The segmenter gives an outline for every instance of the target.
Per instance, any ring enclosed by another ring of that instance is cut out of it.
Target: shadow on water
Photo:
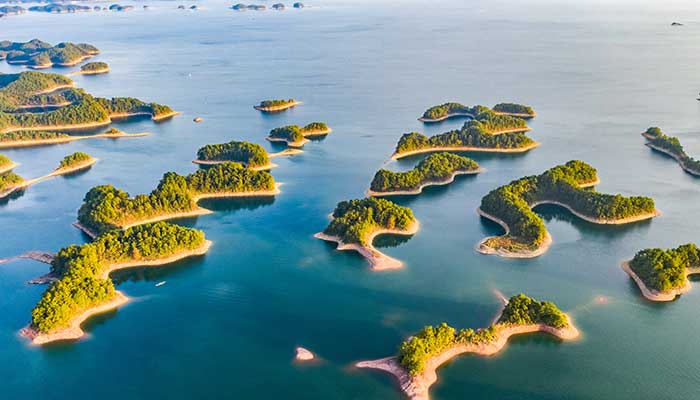
[[[477,179],[478,174],[471,174],[467,175],[457,175],[454,180],[454,181],[446,185],[437,185],[425,187],[419,195],[384,196],[384,198],[401,205],[408,206],[416,202],[428,200],[429,201],[435,198],[439,197],[452,190],[457,190],[462,184],[466,184],[466,182]]]
[[[386,248],[397,247],[409,241],[414,235],[404,235],[388,234],[384,234],[376,237],[373,242],[373,245],[378,248]]]
[[[649,147],[649,151],[652,153],[652,157],[657,157],[665,159],[673,162],[678,168],[682,168],[676,159],[670,155],[653,149]],[[684,169],[684,173],[688,176],[695,180],[700,180],[700,176],[688,173]]]
[[[16,200],[23,196],[25,194],[26,188],[24,189],[18,190],[5,197],[1,199],[0,200],[0,207],[5,206],[11,202],[11,201]]]
[[[201,267],[206,255],[190,257],[173,263],[160,266],[140,267],[136,267],[115,271],[109,274],[116,286],[125,282],[146,282],[159,281],[168,276],[171,276],[186,269],[191,269],[195,267]]]
[[[68,180],[75,179],[83,175],[88,172],[92,169],[92,166],[90,166],[85,168],[61,175],[62,178]]]
[[[240,210],[253,210],[272,205],[276,200],[274,196],[265,196],[263,197],[249,197],[231,198],[209,199],[204,199],[198,202],[201,207],[202,207],[215,212],[234,212]]]
[[[568,222],[583,234],[589,234],[598,236],[611,237],[619,235],[623,233],[641,229],[648,230],[651,224],[653,219],[649,219],[631,223],[619,225],[613,225],[597,224],[583,220],[577,217],[565,208],[551,204],[543,204],[532,209],[543,218],[545,222],[558,221]]]

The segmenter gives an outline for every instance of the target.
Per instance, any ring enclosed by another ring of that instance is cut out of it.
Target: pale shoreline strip
[[[427,153],[447,151],[448,152],[475,152],[498,153],[520,153],[528,151],[538,147],[541,143],[533,141],[530,145],[518,148],[487,148],[467,146],[450,146],[432,147],[421,149],[413,150],[406,152],[392,154],[389,160],[395,160],[414,155]]]
[[[630,265],[630,261],[623,261],[621,264],[621,268],[632,278],[639,288],[643,296],[650,301],[661,302],[667,302],[675,300],[677,296],[687,292],[693,287],[687,276],[700,273],[700,268],[686,268],[684,287],[674,289],[666,292],[662,292],[649,288],[637,274],[632,269]]]
[[[130,299],[120,291],[115,291],[115,297],[108,302],[86,309],[79,315],[72,320],[70,326],[51,333],[42,333],[37,331],[30,326],[27,326],[20,331],[20,335],[30,340],[33,344],[38,345],[45,344],[56,341],[78,339],[84,336],[85,332],[81,329],[80,325],[91,317],[117,308],[127,303]],[[204,255],[213,243],[207,240],[200,247],[190,250],[182,251],[165,258],[153,260],[132,261],[113,264],[103,269],[98,277],[101,279],[108,279],[110,273],[118,270],[139,267],[148,267],[159,266],[172,263],[190,257]]]
[[[365,241],[369,244],[365,246],[358,243],[345,243],[338,237],[325,234],[321,231],[313,236],[318,239],[337,243],[336,249],[340,251],[353,250],[357,252],[365,258],[369,263],[372,270],[377,271],[399,269],[403,267],[403,262],[384,254],[373,247],[372,242],[376,236],[384,234],[409,235],[413,235],[418,232],[420,225],[419,221],[415,219],[414,223],[405,230],[389,229],[375,229],[367,235]]]
[[[19,190],[25,189],[30,186],[50,178],[75,172],[89,168],[97,162],[97,158],[90,157],[90,158],[76,165],[70,167],[58,168],[46,175],[32,179],[23,181],[1,192],[0,193],[0,199],[6,197]]]
[[[10,163],[4,166],[0,167],[0,175],[4,174],[11,171],[18,166],[18,164],[12,161]]]
[[[271,162],[265,165],[253,167],[249,167],[246,162],[233,160],[206,160],[196,159],[191,162],[196,164],[203,165],[218,165],[226,163],[231,162],[239,163],[247,167],[248,169],[256,171],[267,170],[278,167],[278,165]],[[293,149],[289,148],[291,149],[286,149],[279,152],[272,153],[268,153],[267,155],[268,159],[285,156],[291,156],[303,153],[305,151],[298,149]]]
[[[418,120],[425,123],[435,123],[444,121],[451,118],[460,117],[467,117],[473,119],[477,118],[473,113],[460,112],[456,113],[449,113],[443,116],[434,119],[421,116]],[[500,112],[491,110],[495,115],[504,115],[526,119],[531,119],[536,117],[537,113],[530,114],[522,113]]]
[[[25,140],[6,141],[4,142],[0,141],[0,148],[15,148],[37,146],[57,144],[68,143],[73,141],[100,138],[110,138],[114,139],[121,138],[132,138],[150,135],[150,132],[134,133],[130,134],[122,132],[118,134],[110,134],[104,133],[92,135],[80,136],[68,136],[49,139]]]
[[[295,102],[287,103],[282,105],[265,107],[260,105],[253,106],[253,108],[259,111],[266,112],[278,112],[283,111],[296,106],[298,105],[302,105],[304,103],[300,101],[293,101]]]
[[[108,67],[106,68],[101,68],[103,69],[84,71],[82,70],[76,71],[66,74],[66,76],[83,75],[91,75],[102,74],[110,72],[110,68]]]
[[[473,170],[462,170],[454,171],[448,178],[441,181],[429,181],[421,184],[418,188],[411,190],[380,192],[369,189],[365,192],[367,196],[382,197],[386,196],[407,195],[417,195],[421,193],[425,187],[447,185],[453,182],[458,175],[472,175],[481,173],[486,170],[480,167]]]
[[[146,112],[124,113],[120,113],[110,114],[107,120],[79,124],[57,125],[45,125],[25,127],[21,126],[16,126],[4,128],[0,133],[7,133],[19,131],[54,131],[58,130],[63,131],[81,130],[100,127],[109,125],[114,121],[111,119],[120,119],[138,116],[151,116],[152,120],[157,122],[174,117],[182,113],[173,110],[173,112],[156,116],[151,113]]]
[[[574,340],[580,336],[580,332],[573,324],[570,317],[565,313],[568,325],[562,329],[543,324],[517,325],[510,325],[496,324],[497,340],[484,344],[457,344],[430,358],[426,361],[424,371],[416,376],[412,376],[399,364],[397,356],[369,361],[362,361],[355,364],[356,367],[381,370],[394,376],[398,381],[400,388],[410,400],[430,400],[429,389],[437,380],[437,368],[454,358],[465,353],[472,353],[483,356],[492,356],[504,349],[510,337],[516,335],[538,332],[548,333],[564,341]]]

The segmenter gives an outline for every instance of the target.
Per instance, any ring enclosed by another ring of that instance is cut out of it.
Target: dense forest
[[[0,193],[11,188],[24,181],[22,177],[18,175],[13,172],[8,172],[0,175]]]
[[[328,131],[328,126],[322,122],[313,122],[302,128],[297,125],[291,125],[272,129],[269,134],[270,138],[284,139],[292,143],[302,142],[307,135],[312,135],[315,133]]]
[[[8,157],[2,154],[0,154],[0,168],[6,167],[13,164],[12,160]]]
[[[332,222],[323,230],[325,234],[338,237],[345,243],[357,243],[365,246],[372,244],[366,242],[367,237],[374,229],[387,229],[406,230],[416,221],[411,209],[396,204],[386,199],[371,198],[366,198],[340,202],[332,213]]]
[[[435,120],[447,117],[451,114],[467,115],[477,119],[481,115],[495,112],[499,113],[520,114],[526,114],[531,117],[535,115],[534,110],[529,106],[513,103],[499,103],[491,109],[485,106],[478,105],[471,107],[459,103],[449,102],[440,105],[434,106],[425,111],[422,118],[428,120]]]
[[[478,163],[469,158],[445,152],[433,154],[422,160],[414,169],[404,172],[394,172],[384,169],[378,171],[371,182],[370,189],[377,192],[384,192],[413,190],[417,189],[422,185],[431,182],[438,182],[446,180],[456,172],[469,171],[474,171],[480,168]]]
[[[545,200],[557,201],[566,204],[579,213],[595,219],[616,220],[654,212],[655,208],[654,202],[651,198],[638,196],[628,197],[617,195],[600,194],[594,191],[580,188],[581,185],[597,181],[597,170],[582,161],[575,160],[551,169],[538,176],[530,176],[519,179],[492,191],[483,198],[480,206],[481,210],[504,221],[510,228],[510,234],[503,236],[490,238],[485,244],[493,248],[504,248],[511,251],[536,249],[542,244],[546,236],[546,230],[543,220],[531,209],[530,204]]]
[[[109,68],[108,64],[104,62],[90,62],[81,66],[80,70],[83,72],[90,72],[106,70]]]
[[[37,39],[34,39],[28,42],[16,42],[4,41],[0,42],[0,51],[5,52],[5,57],[8,63],[21,64],[25,64],[31,66],[49,66],[55,64],[74,64],[82,59],[99,53],[99,51],[95,46],[84,43],[72,43],[68,42],[60,43],[54,46],[50,44]]]
[[[201,231],[161,222],[153,224],[138,226],[122,231],[115,231],[104,234],[92,243],[80,246],[72,245],[59,251],[53,261],[50,269],[61,278],[49,286],[32,312],[32,326],[40,332],[47,333],[68,326],[71,320],[84,310],[109,300],[114,296],[115,290],[111,279],[100,279],[101,272],[108,266],[122,262],[155,260],[200,247],[205,243],[204,235]]]
[[[649,143],[655,146],[668,151],[678,157],[681,164],[685,167],[696,172],[700,173],[700,160],[697,160],[687,155],[678,138],[665,135],[659,127],[649,127],[645,133],[645,136],[649,139]]]
[[[232,141],[227,143],[206,145],[198,150],[197,155],[198,160],[209,161],[232,161],[244,163],[249,167],[259,167],[268,165],[270,162],[267,153],[262,146],[244,141]]]
[[[261,101],[259,106],[262,108],[275,107],[283,106],[291,104],[296,102],[296,100],[292,98],[288,99],[283,99],[267,100]]]
[[[532,107],[520,104],[514,103],[498,103],[493,108],[494,111],[504,113],[518,114],[522,114],[531,116],[535,116],[535,112]]]
[[[649,289],[655,290],[661,292],[666,292],[675,289],[682,288],[686,282],[687,268],[700,268],[700,250],[695,244],[689,243],[674,249],[665,250],[657,248],[646,249],[639,251],[629,263],[630,268],[634,271]]]
[[[13,131],[15,132],[0,133],[0,143],[4,142],[25,141],[42,140],[64,138],[70,137],[70,135],[64,133],[41,131]]]
[[[541,302],[521,294],[511,298],[505,307],[501,316],[495,324],[483,329],[463,329],[458,331],[445,323],[436,327],[428,326],[401,344],[398,358],[400,363],[410,375],[418,375],[424,371],[426,361],[455,345],[476,345],[493,342],[498,339],[498,325],[519,325],[542,324],[562,329],[568,325],[567,317],[552,302]]]
[[[438,119],[446,116],[450,114],[469,114],[474,115],[474,109],[459,103],[452,102],[448,102],[443,104],[434,106],[425,111],[422,118],[429,119]]]
[[[174,172],[169,172],[164,175],[156,189],[149,194],[140,194],[131,199],[129,194],[110,185],[95,186],[85,195],[84,202],[78,212],[78,219],[81,224],[98,233],[104,232],[144,220],[166,214],[193,211],[196,207],[194,197],[201,194],[267,191],[274,189],[274,179],[268,172],[250,170],[237,163],[225,163],[206,169],[201,169],[190,175],[182,176]]]
[[[81,164],[93,158],[89,154],[82,152],[76,152],[63,158],[60,163],[58,168],[69,168]]]

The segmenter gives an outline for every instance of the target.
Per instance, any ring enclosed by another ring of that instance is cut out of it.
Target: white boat
[[[154,285],[157,287],[164,285],[167,282],[165,281],[161,281],[157,283]]]

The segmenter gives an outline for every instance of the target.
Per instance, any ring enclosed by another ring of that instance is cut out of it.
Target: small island
[[[469,158],[444,152],[430,155],[420,162],[414,169],[404,172],[394,172],[384,169],[378,171],[375,175],[368,190],[367,195],[371,196],[416,195],[421,193],[424,187],[436,185],[446,185],[454,181],[456,175],[469,174],[476,174],[483,171],[475,161]]]
[[[17,164],[13,162],[10,158],[2,154],[0,154],[0,175],[9,172],[17,166]]]
[[[35,6],[29,7],[29,11],[34,12],[45,12],[55,14],[60,14],[92,11],[92,7],[74,4],[64,4],[52,3],[47,5]]]
[[[57,279],[50,285],[32,312],[31,323],[20,332],[34,344],[42,344],[62,340],[77,339],[85,335],[79,325],[92,316],[116,308],[126,303],[129,299],[115,288],[108,275],[113,271],[136,267],[165,265],[185,258],[205,254],[212,242],[205,240],[204,234],[197,230],[162,222],[153,224],[137,226],[123,231],[113,231],[100,236],[95,242],[80,246],[72,245],[59,251],[51,262],[51,272]]]
[[[104,62],[90,62],[81,66],[80,70],[80,74],[87,75],[91,75],[109,73],[110,69],[108,64]]]
[[[531,107],[514,103],[503,103],[497,104],[492,110],[485,106],[479,105],[471,107],[455,102],[449,102],[440,105],[434,106],[425,111],[423,115],[418,120],[422,122],[429,123],[440,122],[450,118],[459,117],[466,117],[475,119],[481,114],[485,112],[490,111],[498,115],[502,115],[523,118],[532,118],[537,115]]]
[[[70,135],[65,133],[42,131],[17,131],[0,134],[0,148],[9,148],[26,147],[65,143],[80,140],[100,138],[109,138],[109,139],[142,137],[151,134],[147,132],[141,133],[127,133],[115,128],[111,128],[102,133],[91,135]]]
[[[641,135],[650,141],[645,145],[654,150],[668,155],[675,159],[684,171],[695,176],[700,176],[700,160],[697,160],[687,155],[678,138],[665,135],[659,127],[650,127]]]
[[[244,141],[232,141],[227,143],[207,145],[199,149],[197,153],[197,159],[192,162],[204,165],[214,165],[229,162],[238,162],[253,170],[269,170],[277,165],[270,163],[270,158],[292,155],[301,153],[301,150],[293,149],[289,149],[276,153],[268,154],[262,146]]]
[[[536,257],[546,252],[551,242],[551,238],[545,227],[544,221],[531,209],[541,204],[554,204],[565,208],[580,219],[597,224],[625,224],[649,219],[659,215],[652,198],[640,196],[628,197],[598,193],[592,190],[584,190],[599,183],[597,172],[593,167],[581,161],[574,160],[549,170],[538,176],[529,176],[511,182],[492,191],[483,198],[480,207],[477,211],[480,215],[501,225],[505,231],[505,235],[483,239],[476,247],[477,251],[484,254],[493,254],[510,258],[529,258]]]
[[[110,11],[121,12],[133,10],[134,8],[133,6],[129,5],[111,4],[107,9]]]
[[[292,98],[284,100],[267,100],[261,101],[259,105],[253,106],[256,110],[269,113],[280,112],[293,107],[303,104],[303,103]]]
[[[309,138],[326,136],[332,131],[324,122],[313,122],[303,127],[296,125],[292,125],[276,128],[270,131],[267,140],[274,142],[285,142],[290,147],[301,147],[309,141]]]
[[[661,302],[672,301],[678,296],[690,290],[691,286],[688,276],[700,273],[700,250],[695,244],[689,243],[674,249],[665,250],[657,248],[645,249],[638,252],[633,259],[622,263],[622,268],[635,282],[639,287],[644,297],[649,300]]]
[[[100,52],[95,46],[85,43],[74,43],[68,42],[60,43],[54,46],[38,39],[34,39],[27,42],[22,42],[0,41],[0,51],[5,54],[5,60],[10,64],[22,64],[35,69],[49,68],[53,66],[60,66],[62,67],[73,66],[88,58],[92,57]],[[52,4],[45,6],[36,6],[38,8],[55,7],[83,7],[72,5],[60,5]]]
[[[295,2],[294,4],[293,2],[293,8],[302,9],[300,8],[305,8],[305,5],[303,3],[299,2]]]
[[[469,353],[485,356],[494,355],[503,349],[511,336],[537,332],[547,333],[565,341],[576,339],[580,334],[572,322],[571,318],[560,310],[551,302],[539,301],[522,294],[509,298],[500,314],[491,326],[475,330],[470,328],[457,330],[444,323],[436,327],[428,326],[401,344],[398,356],[356,363],[355,367],[382,370],[393,375],[408,398],[415,400],[428,400],[430,386],[437,381],[437,369],[448,361],[462,354]]]
[[[403,263],[380,252],[372,246],[373,239],[377,236],[383,234],[414,235],[418,230],[420,225],[409,208],[398,205],[388,200],[370,197],[368,198],[340,202],[331,215],[332,220],[323,232],[315,234],[316,238],[327,241],[336,242],[338,250],[354,250],[360,254],[368,260],[372,269],[376,271],[401,268]]]
[[[18,6],[12,6],[6,5],[4,6],[0,6],[0,17],[2,17],[8,15],[17,15],[26,13],[27,11],[24,7]],[[2,57],[0,57],[1,61]]]
[[[277,3],[272,5],[272,9],[277,10],[285,10],[285,5],[281,3]]]
[[[207,214],[212,212],[197,205],[198,200],[209,198],[221,198],[274,196],[280,192],[273,178],[268,172],[250,170],[238,163],[228,162],[206,169],[201,169],[187,176],[183,176],[173,172],[166,173],[156,188],[149,194],[141,194],[131,198],[129,194],[110,185],[103,185],[92,188],[85,196],[84,201],[78,212],[78,223],[73,224],[94,239],[105,232],[117,229],[124,229],[142,224],[171,219]]]
[[[313,360],[315,357],[313,353],[309,350],[305,348],[301,347],[296,347],[295,351],[296,353],[295,359],[300,362],[309,361]]]

